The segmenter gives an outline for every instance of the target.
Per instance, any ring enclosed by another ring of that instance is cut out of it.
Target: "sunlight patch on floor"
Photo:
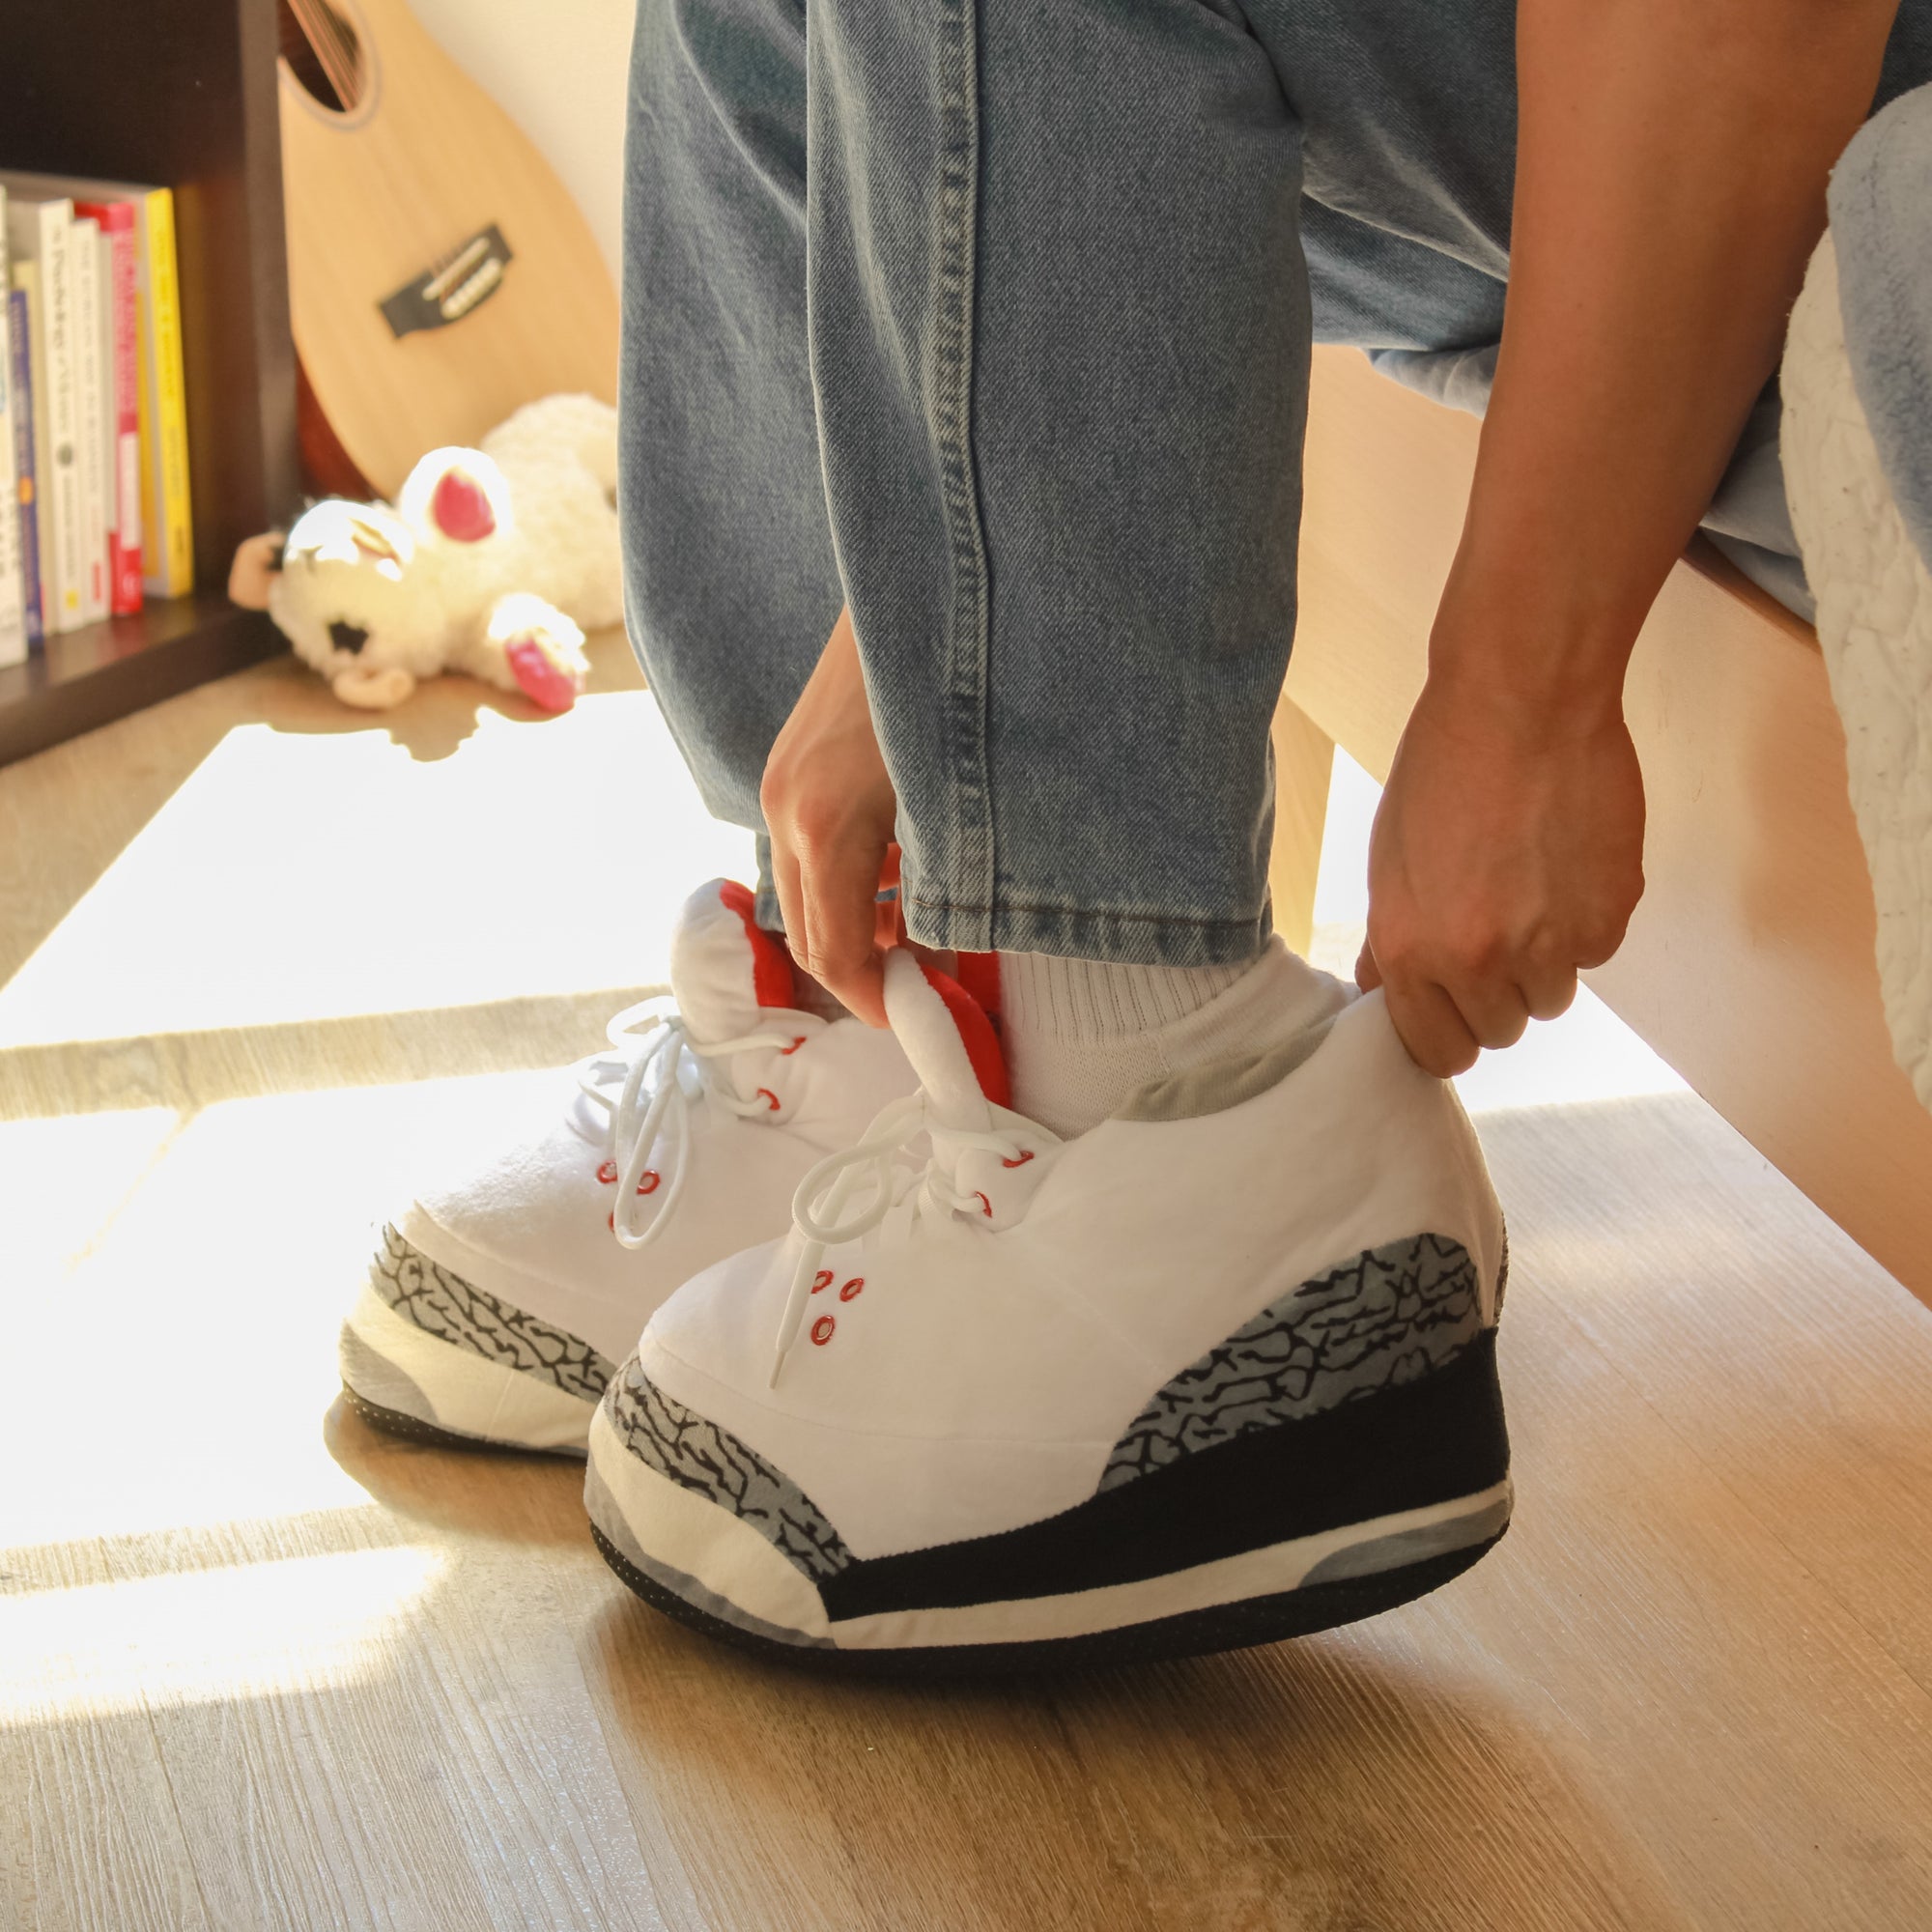
[[[364,1276],[377,1233],[406,1188],[460,1151],[498,1106],[526,1120],[560,1091],[553,1072],[340,1089],[219,1102],[178,1125],[164,1109],[14,1122],[0,1130],[9,1189],[26,1197],[42,1181],[58,1208],[47,1225],[9,1195],[15,1227],[34,1231],[31,1251],[0,1272],[0,1313],[9,1340],[0,1356],[0,1461],[36,1471],[33,1482],[0,1484],[0,1548],[362,1506],[367,1492],[327,1452],[323,1420],[339,1391],[335,1347],[341,1320]]]
[[[446,1552],[419,1545],[353,1550],[0,1596],[0,1724],[55,1722],[78,1715],[313,1690],[363,1679],[385,1666],[384,1636],[421,1599],[448,1561]]]
[[[706,815],[654,702],[644,692],[592,695],[540,731],[487,708],[452,756],[422,762],[380,730],[305,736],[256,724],[230,730],[0,992],[0,1047],[201,1031],[470,1004],[566,990],[630,986],[663,976],[674,913],[692,886],[719,873],[749,876],[752,838]]]

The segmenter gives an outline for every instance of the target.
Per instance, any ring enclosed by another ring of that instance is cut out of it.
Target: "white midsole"
[[[427,1332],[395,1311],[366,1283],[346,1322],[364,1346],[399,1370],[422,1394],[434,1411],[434,1425],[453,1433],[539,1450],[583,1452],[595,1404],[536,1377],[517,1371]]]
[[[1322,1562],[1357,1546],[1465,1521],[1470,1543],[1487,1540],[1506,1521],[1513,1494],[1509,1479],[1463,1497],[1313,1534],[1154,1577],[1054,1596],[888,1612],[832,1623],[812,1583],[760,1533],[730,1512],[668,1479],[632,1455],[601,1408],[590,1435],[590,1458],[624,1525],[600,1524],[617,1545],[633,1545],[652,1561],[695,1580],[760,1623],[842,1649],[895,1649],[1045,1641],[1115,1630],[1296,1589]]]

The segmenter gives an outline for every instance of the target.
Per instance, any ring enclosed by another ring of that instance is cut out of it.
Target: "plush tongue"
[[[715,880],[698,889],[685,903],[670,947],[670,980],[675,1002],[693,1038],[700,1043],[727,1039],[760,1030],[764,1011],[796,1007],[791,957],[782,938],[755,925],[752,892],[734,881]]]
[[[892,1028],[919,1078],[930,1105],[945,1123],[983,1132],[991,1123],[989,1104],[1005,1108],[1010,1104],[1008,1071],[993,1021],[983,1001],[988,997],[988,980],[970,967],[961,977],[974,979],[980,997],[953,979],[922,962],[910,949],[900,947],[886,953],[885,1003]]]

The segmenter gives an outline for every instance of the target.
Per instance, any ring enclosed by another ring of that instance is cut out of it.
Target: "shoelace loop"
[[[773,1387],[797,1338],[825,1249],[854,1240],[879,1227],[891,1211],[917,1189],[941,1211],[991,1216],[984,1194],[956,1189],[948,1173],[952,1157],[976,1150],[993,1152],[1011,1168],[1033,1157],[1009,1132],[966,1130],[935,1121],[923,1092],[884,1108],[858,1143],[819,1161],[804,1176],[794,1195],[791,1217],[802,1241],[778,1334],[770,1383]],[[870,1181],[865,1205],[842,1219],[838,1218],[861,1181]],[[904,1158],[923,1134],[930,1141],[930,1153],[923,1163]]]
[[[659,986],[611,1019],[606,1033],[614,1053],[595,1056],[579,1075],[580,1090],[606,1114],[606,1166],[614,1167],[617,1195],[610,1225],[619,1243],[630,1250],[647,1246],[669,1221],[690,1169],[690,1102],[700,1094],[732,1113],[747,1118],[777,1112],[779,1103],[768,1088],[749,1100],[738,1094],[722,1063],[740,1053],[765,1048],[795,1051],[802,1040],[797,1034],[759,1032],[699,1045],[691,1039],[685,1020],[669,1004],[669,988]],[[667,1149],[659,1169],[669,1177],[666,1187],[639,1192],[639,1183],[661,1138]],[[615,1099],[607,1090],[618,1067],[624,1072]],[[651,1217],[640,1223],[640,1200],[652,1201]]]

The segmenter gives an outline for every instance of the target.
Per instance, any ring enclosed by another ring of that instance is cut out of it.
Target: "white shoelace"
[[[797,1042],[791,1034],[755,1033],[698,1045],[690,1038],[683,1017],[668,1006],[669,987],[657,987],[611,1019],[606,1033],[616,1053],[594,1057],[578,1076],[581,1092],[607,1116],[606,1154],[616,1170],[617,1201],[611,1223],[618,1242],[630,1250],[643,1247],[668,1224],[691,1166],[690,1102],[700,1096],[743,1118],[769,1111],[770,1097],[741,1097],[724,1067],[708,1064],[760,1048],[786,1049]],[[667,1146],[663,1165],[670,1177],[649,1221],[639,1227],[639,1184],[661,1137]],[[614,1097],[608,1090],[621,1072],[621,1085]],[[648,1021],[648,1032],[635,1031]]]
[[[793,1225],[803,1239],[780,1325],[769,1385],[774,1386],[799,1332],[825,1249],[857,1239],[880,1226],[895,1207],[911,1198],[911,1218],[927,1200],[941,1212],[987,1212],[983,1196],[954,1188],[949,1174],[951,1158],[971,1150],[988,1151],[1009,1161],[1026,1157],[1027,1150],[1009,1133],[974,1131],[949,1126],[934,1120],[923,1091],[889,1106],[878,1115],[858,1143],[816,1163],[801,1179],[792,1203]],[[837,1219],[861,1179],[871,1182],[867,1204],[843,1220]],[[929,1139],[932,1151],[923,1163],[905,1158],[922,1134]],[[1030,1138],[1052,1140],[1052,1136],[1037,1129]]]

